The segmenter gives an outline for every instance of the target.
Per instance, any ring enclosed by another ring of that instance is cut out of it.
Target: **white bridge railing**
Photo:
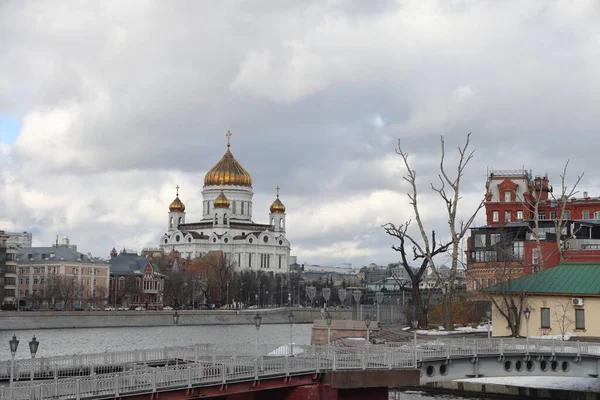
[[[600,356],[600,344],[594,343],[514,339],[444,339],[427,342],[419,342],[416,347],[411,343],[388,343],[383,346],[370,345],[355,347],[302,346],[294,345],[294,357],[287,356],[289,349],[285,346],[274,352],[258,357],[250,351],[252,346],[239,349],[229,345],[226,351],[221,346],[200,345],[187,347],[158,349],[136,352],[134,357],[132,352],[76,356],[78,365],[91,372],[83,376],[59,379],[58,374],[51,379],[35,381],[15,381],[12,387],[0,387],[0,400],[113,398],[138,393],[147,393],[260,379],[321,372],[327,370],[376,369],[413,369],[421,362],[431,360],[468,357],[507,356],[534,354],[543,355]],[[93,368],[81,364],[82,360],[108,363],[119,361],[134,363],[129,365],[121,364],[123,370],[119,372],[95,373]],[[47,364],[73,366],[64,361],[67,357],[46,359]],[[149,359],[165,361],[170,360],[170,365],[156,367],[147,366]],[[146,364],[136,365],[138,357],[146,357]]]

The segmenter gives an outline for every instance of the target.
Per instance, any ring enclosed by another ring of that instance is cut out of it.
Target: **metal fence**
[[[379,322],[387,324],[401,324],[405,323],[403,305],[389,304],[381,304],[379,307]],[[377,309],[377,305],[372,305],[362,304],[358,306],[353,305],[352,310],[353,320],[363,320],[368,314],[372,321],[377,321],[377,317],[378,313]]]
[[[147,351],[146,357],[176,357],[188,355],[192,348],[197,361],[179,359],[175,365],[171,364],[159,367],[140,366],[136,368],[105,374],[92,373],[86,376],[62,378],[56,376],[52,379],[31,382],[27,381],[14,382],[12,387],[0,387],[0,400],[111,398],[137,393],[153,393],[158,391],[184,389],[196,386],[206,386],[231,382],[312,373],[329,370],[374,369],[400,369],[415,368],[421,361],[470,357],[533,354],[537,355],[600,356],[600,344],[596,343],[514,339],[440,339],[427,342],[408,343],[388,343],[383,346],[366,345],[346,348],[327,346],[295,346],[293,358],[288,355],[286,346],[281,346],[271,355],[254,356],[237,348],[225,350],[220,346],[201,345],[182,348],[151,349]],[[108,354],[105,361],[131,358],[131,352],[125,352],[118,355]],[[99,355],[81,355],[79,360],[88,360]]]

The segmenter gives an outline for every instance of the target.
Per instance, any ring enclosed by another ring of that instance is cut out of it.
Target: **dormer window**
[[[504,201],[507,202],[511,202],[512,200],[511,196],[511,192],[506,191],[505,193],[504,191]]]

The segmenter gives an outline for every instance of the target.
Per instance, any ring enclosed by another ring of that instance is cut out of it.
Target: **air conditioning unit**
[[[583,298],[572,298],[572,304],[575,306],[583,306]]]

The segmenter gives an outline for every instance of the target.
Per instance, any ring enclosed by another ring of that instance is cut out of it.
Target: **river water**
[[[180,326],[146,327],[100,328],[66,329],[45,329],[6,331],[0,331],[0,361],[10,359],[9,341],[15,333],[20,342],[16,358],[30,358],[28,343],[34,334],[40,343],[36,357],[46,357],[77,354],[135,350],[171,346],[182,346],[200,343],[245,344],[254,348],[257,334],[254,325],[213,325],[209,326]],[[270,344],[274,346],[289,343],[289,324],[263,325],[260,329],[260,340],[262,344]],[[400,400],[429,400],[436,399],[453,400],[464,399],[461,397],[410,391],[391,393],[389,399]],[[310,344],[312,324],[299,324],[293,326],[293,342],[299,344]]]

